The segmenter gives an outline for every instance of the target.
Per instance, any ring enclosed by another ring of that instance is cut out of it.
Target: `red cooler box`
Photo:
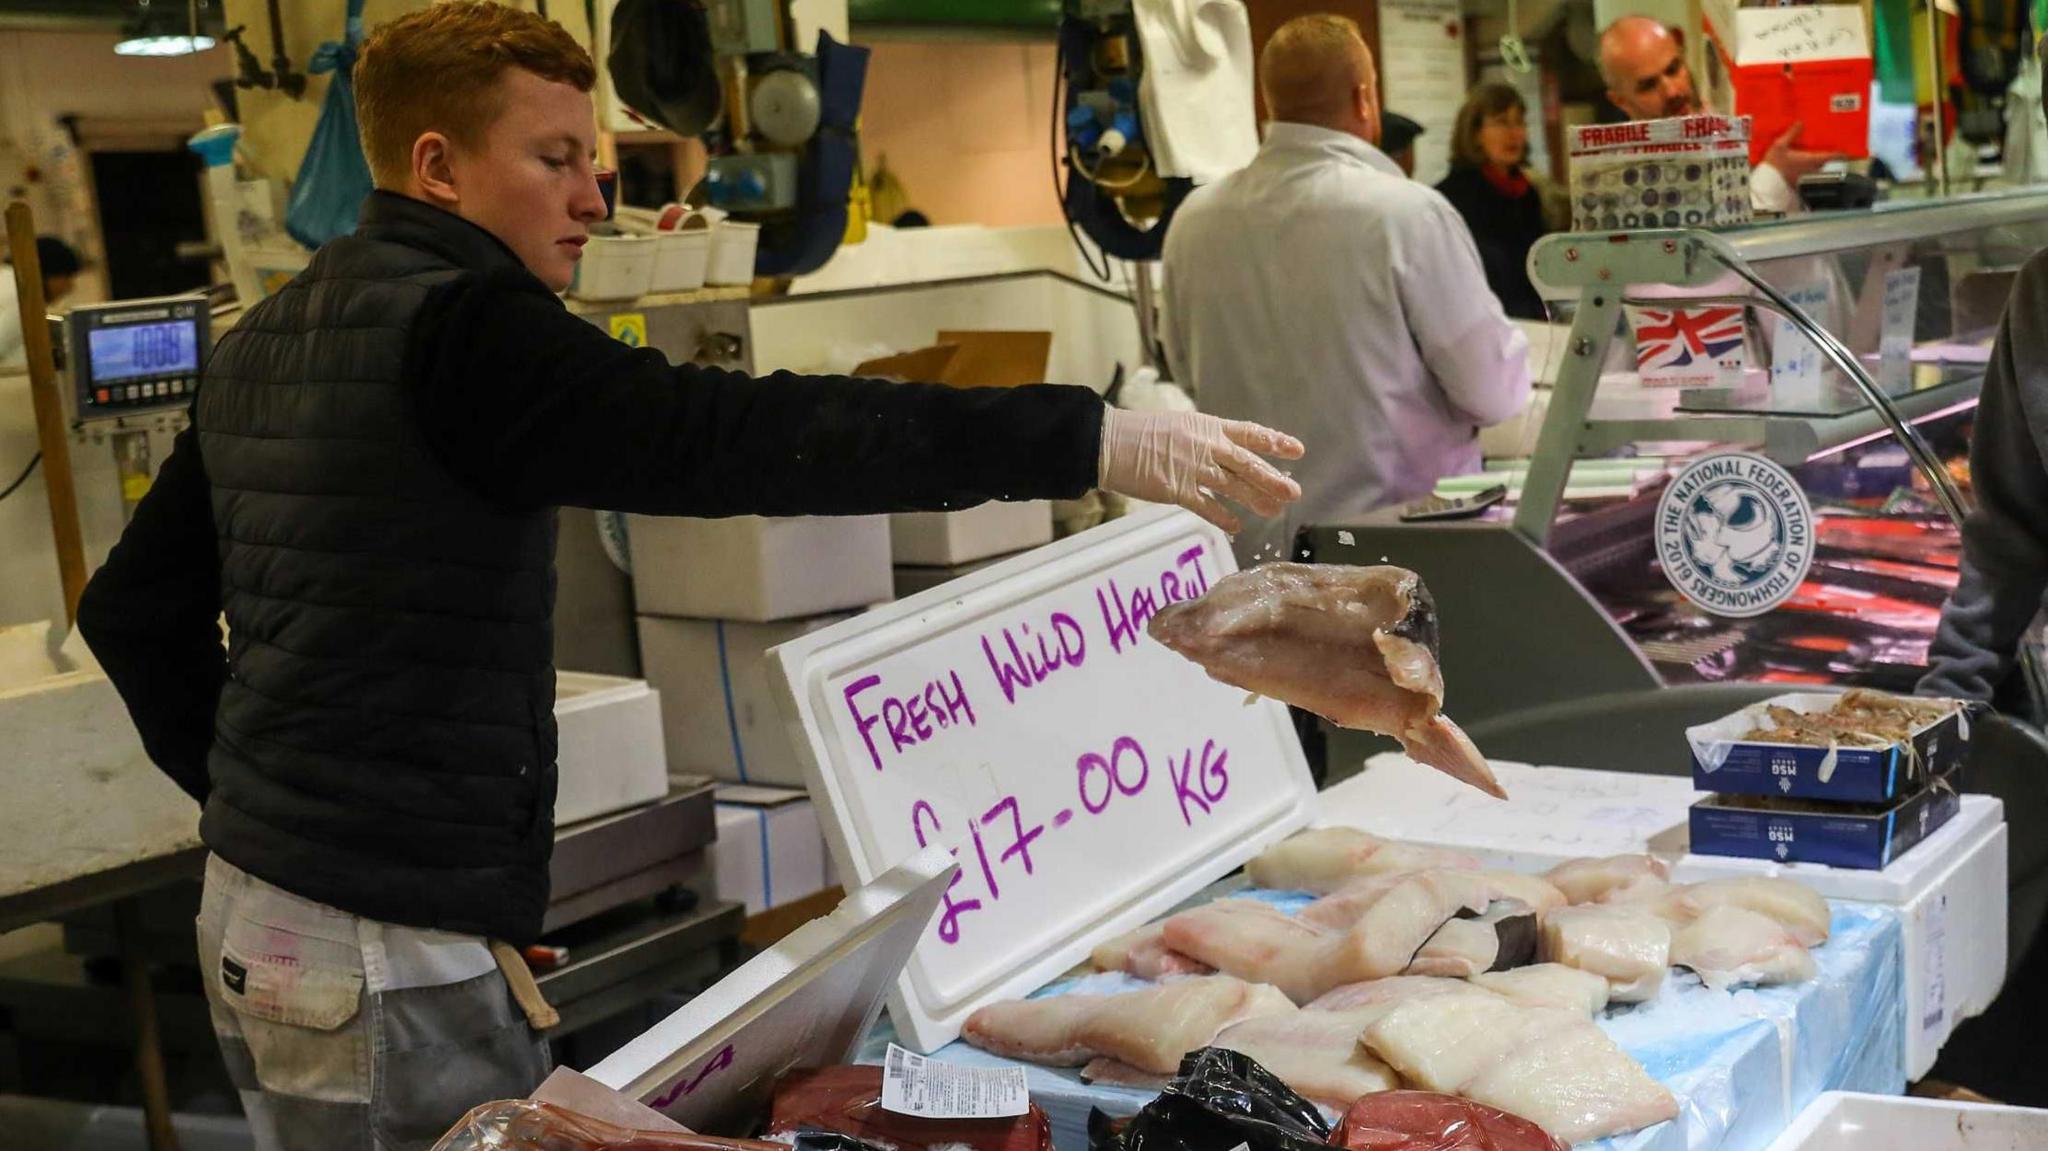
[[[1861,4],[1825,4],[1794,7],[1738,7],[1727,0],[1710,0],[1704,5],[1708,37],[1715,53],[1710,65],[1709,101],[1715,108],[1752,118],[1750,157],[1753,165],[1794,122],[1804,123],[1800,148],[1866,158],[1869,153],[1869,105],[1873,71],[1867,26]]]

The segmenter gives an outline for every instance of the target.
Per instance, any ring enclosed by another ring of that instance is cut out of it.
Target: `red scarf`
[[[1504,170],[1492,164],[1486,164],[1479,167],[1482,173],[1490,184],[1505,197],[1516,201],[1529,193],[1532,184],[1519,166],[1511,170]]]

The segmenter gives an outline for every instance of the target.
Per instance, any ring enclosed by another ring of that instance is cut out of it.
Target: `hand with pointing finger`
[[[1762,162],[1778,170],[1788,185],[1795,189],[1802,177],[1816,173],[1829,162],[1844,158],[1840,153],[1800,150],[1796,146],[1803,131],[1803,122],[1796,122],[1769,146]]]
[[[1297,439],[1259,425],[1193,412],[1126,411],[1109,406],[1105,411],[1099,469],[1099,487],[1140,500],[1180,505],[1233,535],[1243,524],[1228,504],[1242,507],[1262,517],[1273,517],[1302,495],[1299,486],[1261,456],[1287,460],[1301,459],[1305,449]]]

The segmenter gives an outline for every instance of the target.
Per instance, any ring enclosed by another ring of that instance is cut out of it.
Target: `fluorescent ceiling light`
[[[127,56],[165,57],[187,55],[214,48],[217,42],[210,36],[164,35],[146,35],[124,39],[115,45],[116,54]]]

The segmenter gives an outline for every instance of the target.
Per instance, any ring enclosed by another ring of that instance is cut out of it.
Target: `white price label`
[[[1885,276],[1880,346],[1880,383],[1888,393],[1898,394],[1910,389],[1912,370],[1911,359],[1921,275],[1921,268],[1914,266],[1891,271]]]
[[[1926,909],[1926,923],[1923,947],[1923,968],[1922,985],[1924,989],[1920,1026],[1923,1035],[1938,1032],[1946,1017],[1945,942],[1946,930],[1946,894],[1942,893]]]
[[[918,1118],[953,1119],[1013,1117],[1026,1114],[1030,1105],[1024,1067],[980,1068],[936,1062],[891,1043],[885,1057],[881,1106],[887,1111]]]
[[[1771,372],[1771,382],[1779,401],[1794,404],[1818,403],[1822,378],[1820,350],[1789,320],[1781,316],[1776,321]],[[1825,325],[1830,321],[1827,308],[1830,298],[1829,286],[1824,282],[1790,289],[1784,292],[1787,299],[1819,324]]]

